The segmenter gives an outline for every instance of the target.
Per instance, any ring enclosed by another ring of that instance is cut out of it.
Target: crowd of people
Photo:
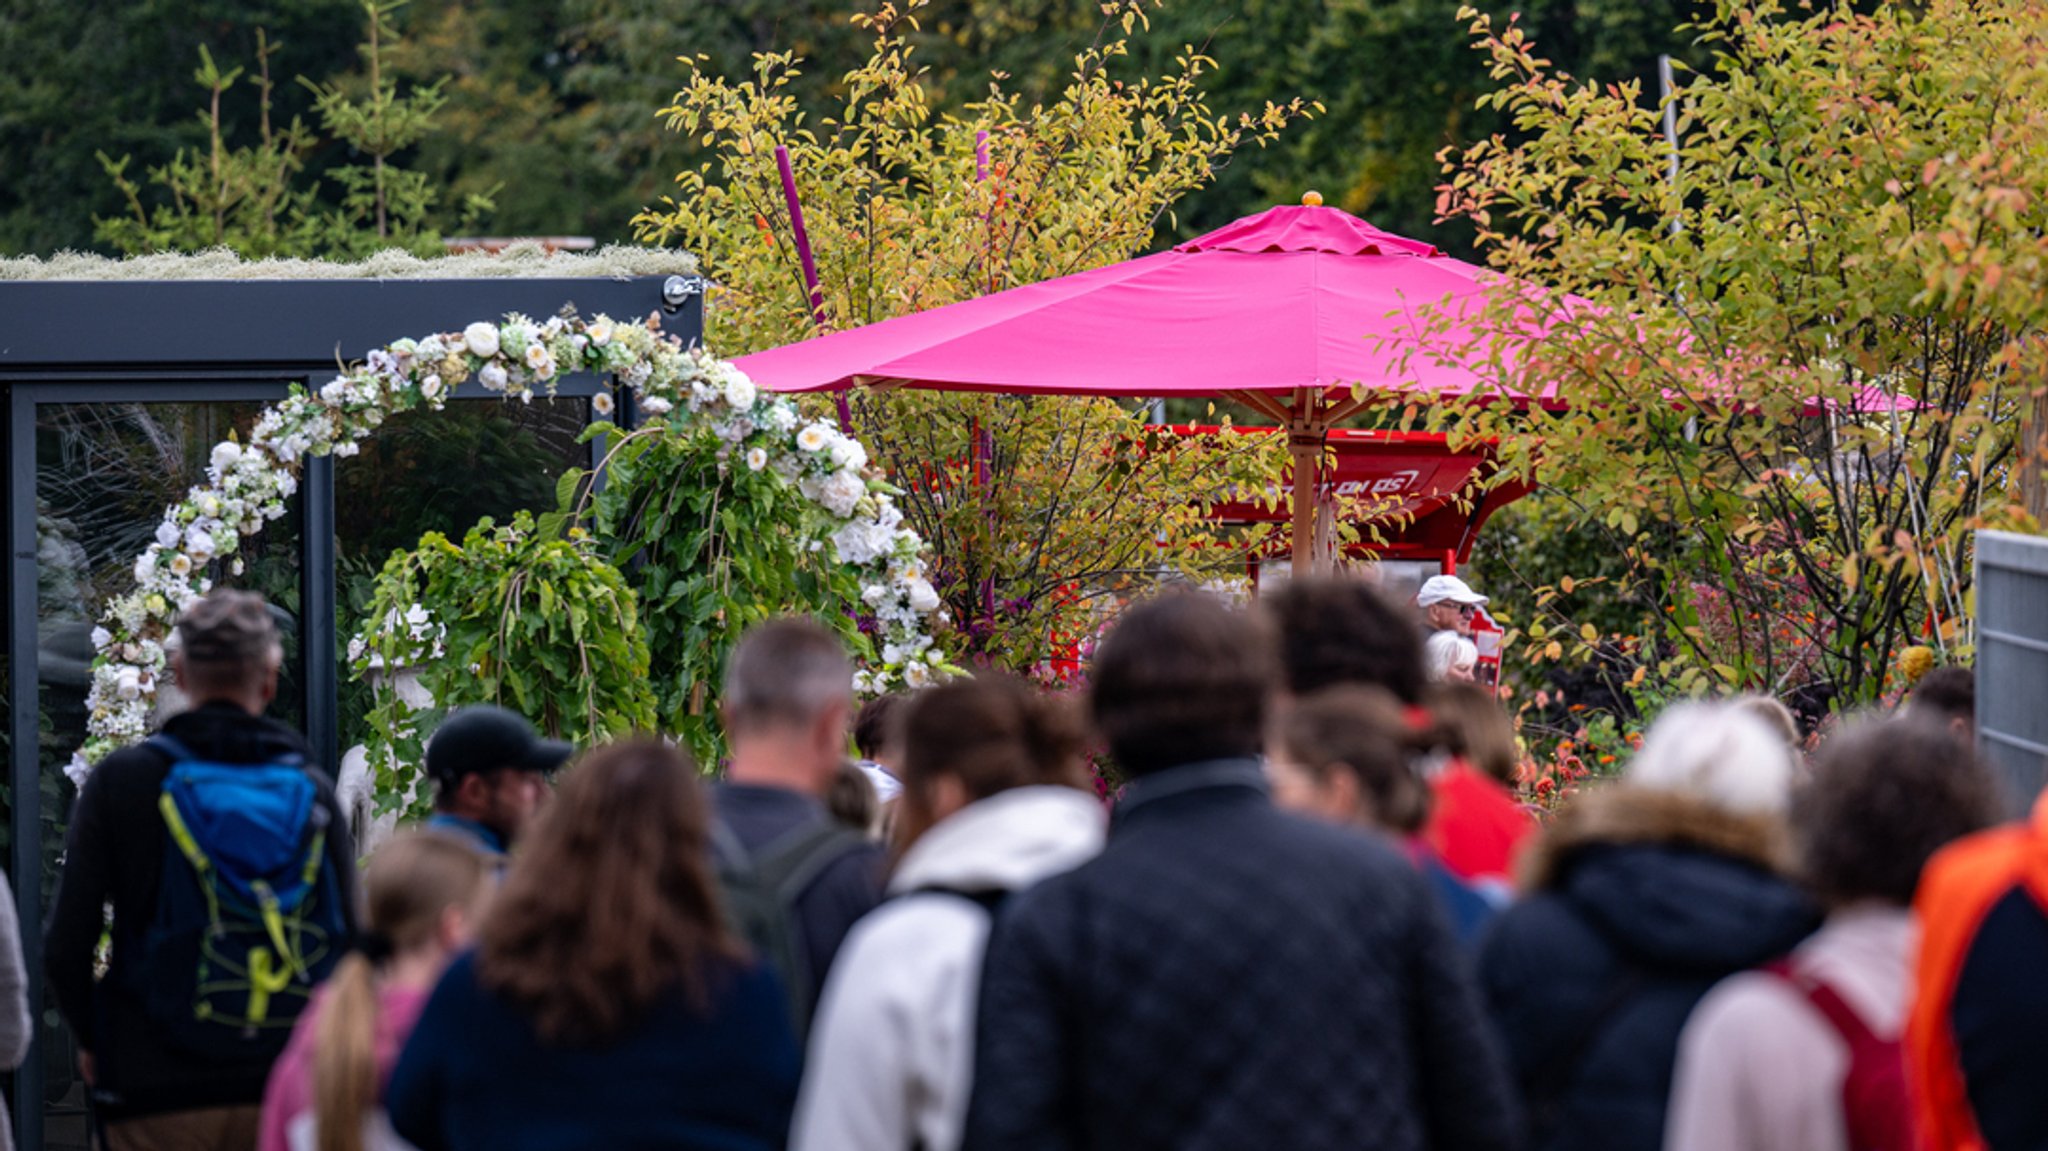
[[[96,768],[78,799],[45,943],[48,976],[75,1037],[105,1147],[355,1151],[593,1147],[827,1151],[1336,1148],[1571,1151],[1877,1151],[2048,1148],[2048,802],[2030,822],[2001,825],[1998,787],[1970,749],[1968,673],[1941,673],[1901,711],[1833,734],[1811,760],[1758,701],[1681,703],[1660,715],[1627,768],[1542,819],[1515,799],[1516,735],[1493,690],[1470,682],[1471,589],[1432,581],[1417,614],[1361,582],[1299,579],[1243,609],[1197,593],[1167,593],[1127,610],[1095,649],[1084,692],[1055,696],[992,672],[856,707],[850,659],[829,631],[797,618],[753,628],[729,657],[720,704],[729,756],[709,780],[676,745],[640,738],[574,754],[511,713],[482,705],[453,712],[427,744],[436,814],[358,861],[331,788],[296,734],[267,718],[282,651],[260,598],[217,590],[184,613],[172,664],[193,708]],[[0,1009],[0,1057],[27,1027]]]

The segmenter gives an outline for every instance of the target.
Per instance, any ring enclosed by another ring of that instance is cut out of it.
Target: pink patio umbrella
[[[1304,206],[1278,206],[1156,254],[744,356],[736,364],[767,389],[794,392],[834,390],[857,386],[1123,397],[1211,396],[1236,400],[1287,427],[1294,461],[1294,555],[1300,571],[1316,564],[1316,473],[1332,425],[1391,394],[1422,398],[1466,396],[1484,385],[1476,374],[1423,355],[1405,356],[1424,326],[1416,313],[1428,306],[1473,304],[1499,276],[1446,255],[1430,244],[1393,235],[1338,209],[1323,207],[1312,193]],[[1456,341],[1454,330],[1430,336]]]

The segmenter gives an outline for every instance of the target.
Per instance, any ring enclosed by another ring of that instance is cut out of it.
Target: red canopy
[[[1454,451],[1443,434],[1335,428],[1329,435],[1329,467],[1319,476],[1318,497],[1378,540],[1352,545],[1351,552],[1386,559],[1427,560],[1451,572],[1467,561],[1479,530],[1495,511],[1534,490],[1532,484],[1517,480],[1489,484],[1498,471],[1491,443],[1479,442]],[[1224,523],[1252,524],[1285,522],[1287,514],[1262,502],[1242,501],[1213,505],[1211,516]],[[1210,426],[1175,427],[1171,430],[1184,435],[1210,435],[1221,430]],[[1278,435],[1281,429],[1240,427],[1233,430],[1246,435]]]

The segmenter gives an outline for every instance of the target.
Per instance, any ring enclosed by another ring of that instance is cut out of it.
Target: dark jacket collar
[[[1250,792],[1262,800],[1269,792],[1269,785],[1260,761],[1251,757],[1194,762],[1146,774],[1126,784],[1112,814],[1113,823],[1120,824],[1134,811],[1164,800],[1199,792],[1227,789]]]
[[[172,717],[165,722],[163,731],[186,746],[193,754],[224,763],[263,763],[295,755],[310,763],[310,750],[302,737],[289,727],[265,717],[252,714],[233,704],[218,702],[209,702]]]

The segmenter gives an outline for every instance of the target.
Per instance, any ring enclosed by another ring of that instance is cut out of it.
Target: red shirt
[[[1476,771],[1462,760],[1453,760],[1431,781],[1434,803],[1424,837],[1450,871],[1465,880],[1512,882],[1512,864],[1521,845],[1536,829],[1535,816],[1500,784]]]

